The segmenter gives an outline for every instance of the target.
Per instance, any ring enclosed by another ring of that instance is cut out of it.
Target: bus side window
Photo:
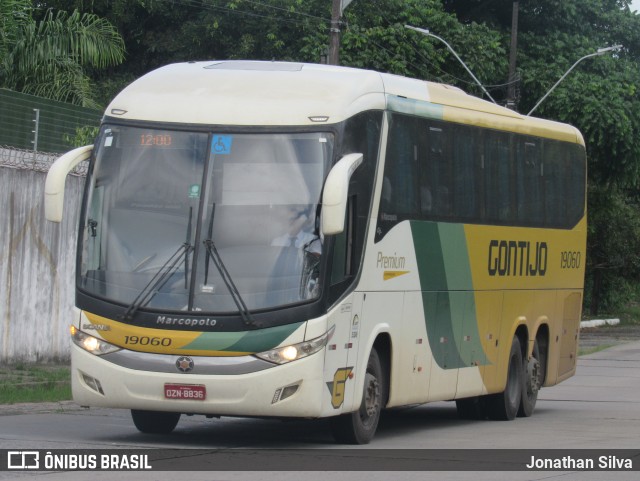
[[[430,189],[433,212],[438,219],[445,219],[450,217],[452,213],[452,186],[451,163],[448,157],[448,131],[443,127],[430,126],[428,130],[428,152],[427,165],[428,171],[427,186],[430,182]]]
[[[518,142],[517,148],[516,164],[517,186],[516,198],[517,207],[516,211],[518,222],[529,225],[542,225],[544,218],[544,204],[545,200],[541,193],[542,183],[542,179],[544,172],[544,165],[541,155],[541,151],[539,143],[533,139],[524,139]]]
[[[513,182],[511,168],[512,151],[510,135],[502,132],[491,132],[486,135],[484,146],[484,156],[485,167],[484,171],[485,195],[485,222],[503,224],[513,221],[512,186]]]
[[[476,157],[476,138],[474,130],[465,126],[457,126],[454,131],[455,139],[451,144],[451,154],[454,177],[452,183],[454,207],[453,214],[455,218],[464,221],[477,221],[478,215],[480,195],[477,191],[478,187],[477,179],[481,178],[481,166]]]

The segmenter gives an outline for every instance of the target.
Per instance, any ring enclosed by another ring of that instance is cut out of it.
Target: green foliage
[[[31,10],[26,8],[23,0],[0,0],[0,11],[5,12],[13,9],[18,13],[12,16],[10,21],[3,17],[2,30],[0,34],[2,45],[0,64],[0,85],[9,89],[93,108],[99,107],[93,98],[91,81],[86,73],[86,69],[101,69],[118,64],[124,59],[124,42],[115,29],[109,22],[92,14],[75,11],[71,14],[61,11],[47,10],[42,19],[37,21],[33,18]]]
[[[578,65],[537,109],[535,115],[573,124],[582,132],[586,143],[589,162],[589,217],[588,260],[584,306],[595,316],[599,310],[614,312],[638,295],[640,243],[638,194],[640,187],[640,98],[638,90],[640,83],[640,15],[630,14],[628,0],[583,0],[576,2],[561,0],[528,0],[519,2],[518,49],[517,63],[521,81],[518,86],[520,111],[528,112],[533,106],[578,59],[595,52],[601,47],[621,44],[625,47],[620,51],[586,59]],[[502,32],[506,43],[511,31],[511,0],[445,0],[445,10],[456,13],[463,22],[483,22]]]
[[[599,289],[600,296],[586,295],[590,307],[612,309],[630,297],[639,280],[635,270],[620,265],[635,266],[634,243],[624,238],[634,232],[640,184],[640,54],[640,16],[629,12],[629,0],[528,0],[519,2],[517,69],[520,80],[517,86],[519,112],[527,112],[578,59],[608,45],[623,44],[623,50],[583,60],[537,109],[535,115],[573,124],[581,131],[586,142],[589,164],[589,199],[590,217],[588,286]],[[93,84],[98,85],[99,101],[106,103],[122,86],[148,71],[171,62],[213,59],[265,59],[317,62],[326,54],[330,30],[331,0],[280,0],[271,2],[247,0],[46,0],[34,3],[18,0],[0,0],[0,62],[0,81],[4,83],[11,72],[5,61],[18,37],[32,31],[36,35],[38,22],[51,22],[57,17],[48,10],[76,11],[107,19],[124,38],[128,58],[120,65],[103,69],[104,64],[74,66],[56,55],[27,76],[30,91],[61,97],[64,85],[74,85],[76,101],[89,95]],[[452,84],[481,97],[482,92],[442,42],[406,29],[406,24],[428,29],[446,40],[481,81],[497,99],[505,97],[507,76],[513,0],[354,0],[343,15],[340,56],[342,65],[366,68]],[[52,86],[42,87],[38,79],[56,79]],[[56,71],[67,72],[53,77],[47,69],[57,64]],[[30,30],[23,28],[26,19],[33,24]],[[612,232],[612,220],[618,233]]]
[[[19,30],[21,24],[30,17],[31,7],[31,2],[28,0],[0,0],[0,63],[7,57],[11,50],[13,45],[16,43]],[[3,72],[0,69],[0,80]]]
[[[640,279],[640,203],[637,197],[621,190],[591,187],[589,198],[589,210],[587,280],[585,292],[585,301],[592,316],[597,315],[599,311],[614,312],[638,296]]]
[[[634,299],[627,303],[621,308],[617,310],[621,320],[621,324],[625,325],[640,326],[640,302],[637,300],[640,299],[640,286],[637,282],[634,286],[634,292],[631,297]]]
[[[506,73],[507,60],[500,33],[490,30],[487,26],[474,23],[466,25],[459,22],[454,15],[444,12],[440,0],[376,0],[367,2],[353,2],[346,11],[342,31],[340,54],[340,64],[457,85],[471,93],[483,96],[482,92],[460,63],[442,43],[435,39],[405,28],[405,24],[428,29],[445,37],[475,74],[485,83],[500,81]],[[327,41],[326,29],[310,30],[304,40],[304,45],[300,51],[304,60],[316,61],[326,49]]]
[[[87,145],[93,145],[97,136],[99,131],[99,127],[95,126],[83,126],[75,128],[75,135],[72,136],[68,134],[63,134],[63,140],[67,143],[72,147],[79,147]]]

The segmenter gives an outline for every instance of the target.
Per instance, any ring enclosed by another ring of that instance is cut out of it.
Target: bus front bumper
[[[72,344],[72,390],[74,400],[82,406],[104,407],[214,415],[247,416],[299,417],[314,418],[323,416],[323,404],[330,402],[330,393],[322,379],[324,360],[324,349],[308,357],[282,365],[264,365],[255,371],[259,366],[245,356],[247,363],[244,368],[238,368],[238,362],[221,360],[223,368],[209,370],[225,374],[197,373],[197,369],[186,373],[180,372],[178,364],[188,371],[190,361],[197,367],[201,361],[205,364],[212,359],[193,357],[184,360],[179,356],[135,353],[125,350],[136,361],[127,366],[122,355],[113,362],[109,360],[109,356],[96,356]],[[156,361],[174,366],[172,372],[166,368],[154,371],[147,368]],[[185,398],[169,398],[176,395],[176,390],[186,392]],[[205,399],[190,399],[191,396]],[[167,395],[167,389],[174,389]]]

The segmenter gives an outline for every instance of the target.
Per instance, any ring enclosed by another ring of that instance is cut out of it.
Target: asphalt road
[[[169,436],[142,435],[134,428],[127,411],[104,409],[83,409],[70,402],[41,405],[0,406],[0,450],[55,450],[159,448],[174,453],[176,448],[206,449],[188,456],[173,455],[163,461],[164,470],[173,466],[203,468],[209,471],[163,471],[127,473],[117,472],[34,472],[0,471],[0,479],[35,479],[45,475],[44,480],[120,480],[124,479],[165,480],[300,480],[330,479],[359,480],[413,479],[533,480],[559,479],[563,480],[639,479],[640,457],[632,458],[634,471],[530,471],[518,464],[501,463],[498,455],[495,467],[483,468],[473,472],[404,471],[403,462],[416,450],[446,449],[441,455],[452,458],[473,456],[476,449],[524,449],[527,456],[537,456],[544,449],[554,449],[558,455],[571,454],[572,449],[589,449],[594,455],[609,454],[609,450],[628,449],[640,452],[640,341],[622,344],[579,358],[577,375],[560,385],[542,390],[533,416],[509,422],[458,420],[454,403],[437,403],[384,413],[375,440],[367,447],[340,447],[336,452],[326,421],[289,421],[227,418],[207,420],[203,417],[183,417],[174,433]],[[282,471],[276,453],[272,459],[260,453],[265,448],[275,448],[295,462],[300,459],[289,454],[291,449],[311,449],[316,455],[309,459],[309,472]],[[242,458],[250,471],[215,471],[221,453],[231,457],[238,454],[233,448],[240,448],[251,454]],[[391,458],[386,471],[343,471],[351,462],[359,463],[378,454]],[[323,471],[318,471],[318,462],[327,464]],[[487,471],[483,469],[513,469],[513,471]]]

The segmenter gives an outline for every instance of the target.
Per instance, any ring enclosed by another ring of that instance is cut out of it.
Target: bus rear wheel
[[[134,424],[139,431],[146,434],[168,434],[172,432],[176,426],[180,418],[181,414],[179,413],[154,411],[136,410],[131,410],[131,414]]]
[[[536,404],[539,390],[541,386],[543,377],[541,357],[538,341],[536,339],[531,358],[524,362],[523,366],[524,374],[524,379],[520,406],[518,412],[518,416],[523,417],[528,417],[532,415]]]
[[[493,420],[512,420],[516,417],[521,401],[524,381],[523,362],[522,352],[520,342],[518,337],[514,336],[509,357],[507,376],[507,383],[503,392],[488,396],[487,403],[488,417]]]
[[[386,397],[386,382],[378,353],[374,348],[371,352],[367,365],[362,402],[359,409],[355,412],[330,418],[331,431],[336,441],[345,444],[368,444],[374,436],[377,428],[380,416]]]

